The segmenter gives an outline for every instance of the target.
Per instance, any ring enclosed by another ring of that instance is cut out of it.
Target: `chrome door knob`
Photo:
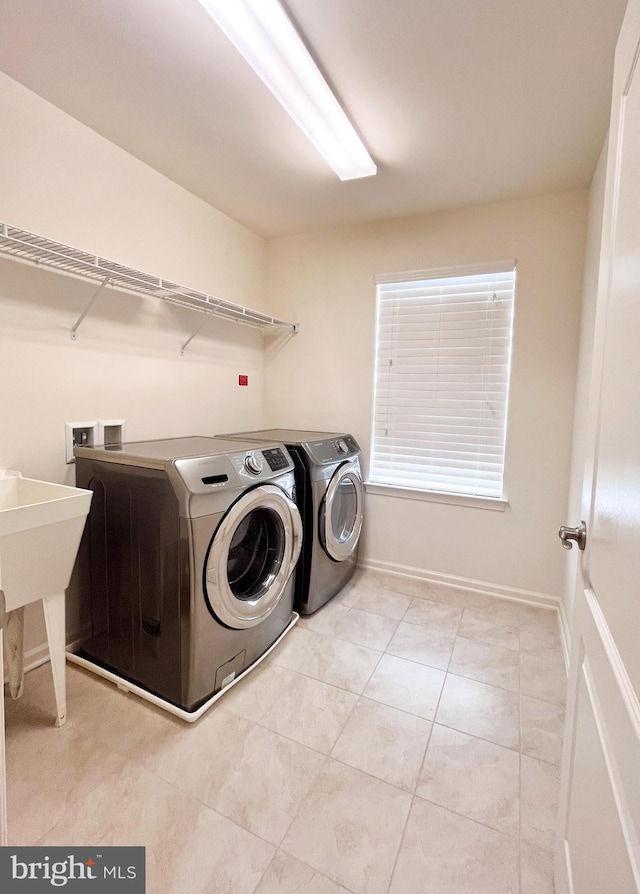
[[[586,545],[587,528],[585,522],[581,521],[580,525],[574,528],[565,526],[560,526],[558,533],[564,549],[570,550],[573,544],[572,541],[576,542],[580,550],[584,550]]]

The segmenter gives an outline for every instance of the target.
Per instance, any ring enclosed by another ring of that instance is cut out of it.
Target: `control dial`
[[[261,473],[264,465],[262,455],[258,452],[247,455],[244,462],[246,470],[252,474],[256,475]]]
[[[344,454],[348,453],[349,449],[347,444],[345,440],[342,438],[336,441],[336,448],[340,454]]]

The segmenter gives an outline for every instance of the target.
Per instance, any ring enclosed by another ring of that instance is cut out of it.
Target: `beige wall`
[[[39,97],[0,72],[0,120],[3,124],[0,157],[0,221],[84,250],[231,301],[260,309],[264,302],[264,240]]]
[[[202,316],[152,299],[104,291],[80,329],[76,343],[71,341],[69,332],[95,290],[95,286],[3,259],[0,263],[0,468],[17,468],[26,476],[74,484],[73,466],[64,461],[64,421],[124,418],[129,440],[198,433],[207,434],[259,425],[262,415],[263,354],[261,334],[252,329],[211,320],[181,358],[179,347],[206,319]],[[263,307],[266,252],[264,241],[13,81],[0,74],[0,119],[2,123],[2,148],[0,152],[0,221],[248,306]],[[28,649],[45,640],[38,611],[32,611],[26,639]],[[249,387],[238,387],[238,373],[249,374]]]
[[[513,363],[505,478],[509,508],[502,512],[368,494],[362,560],[383,567],[410,569],[434,579],[476,581],[508,592],[521,591],[559,597],[563,589],[564,553],[559,546],[556,530],[566,516],[587,206],[587,191],[578,191],[278,239],[269,243],[269,302],[275,312],[300,322],[300,332],[279,354],[266,360],[265,421],[269,424],[352,431],[363,446],[366,472],[371,422],[372,378],[375,314],[374,274],[513,258],[518,260]]]

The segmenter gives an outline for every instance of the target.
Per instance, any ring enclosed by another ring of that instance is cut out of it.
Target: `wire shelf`
[[[274,328],[286,329],[297,332],[296,325],[265,314],[142,272],[8,225],[0,222],[0,256],[6,256],[121,291],[147,295],[196,311],[216,317],[263,329]]]

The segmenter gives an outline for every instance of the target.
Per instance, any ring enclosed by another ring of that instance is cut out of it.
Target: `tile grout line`
[[[443,805],[429,798],[416,794],[415,798],[420,801],[430,804],[461,819],[465,820],[490,831],[512,842],[517,848],[519,844],[518,834],[514,835],[510,834],[476,818],[460,812],[448,806]]]
[[[328,753],[323,753],[325,759],[317,774],[316,775],[315,779],[306,795],[302,799],[290,821],[285,832],[282,837],[277,847],[278,850],[281,850],[282,843],[286,838],[293,824],[301,812],[304,805],[307,801],[311,794],[316,779],[320,776],[327,766],[330,760],[342,764],[342,765],[358,772],[362,772],[374,781],[381,782],[384,784],[389,785],[406,794],[406,790],[394,785],[390,783],[385,780],[382,780],[363,770],[359,768],[355,768],[341,760],[339,758],[333,757],[332,752],[336,744],[343,732],[345,727],[360,701],[364,697],[363,692],[385,654],[387,654],[385,648],[380,654],[380,656],[374,667],[372,669],[361,691],[362,692],[357,693],[357,699],[353,706],[348,718],[342,726],[340,732]],[[398,851],[396,855],[396,860],[398,855],[404,834],[404,828],[406,828],[406,823],[408,819],[413,801],[413,795],[412,799],[407,816],[399,842],[398,847]],[[430,736],[433,728],[433,722],[431,722]],[[408,712],[404,712],[412,716],[417,716]],[[349,610],[351,610],[352,606],[348,606]],[[317,679],[315,678],[310,676],[310,679]],[[338,884],[343,884],[340,882],[335,882]],[[314,867],[310,867],[316,871]],[[377,650],[370,650],[373,651],[379,651]],[[425,754],[426,752],[426,746],[425,747]],[[318,634],[322,636],[324,634]],[[331,685],[330,683],[325,685]],[[395,866],[395,860],[394,862],[394,868]],[[321,875],[325,875],[322,872]],[[398,625],[400,622],[398,620]],[[283,851],[285,853],[289,852]],[[264,876],[264,872],[262,877]],[[392,872],[393,875],[393,869]]]
[[[437,703],[433,713],[433,718],[431,722],[431,727],[424,752],[420,768],[418,772],[407,815],[401,834],[390,877],[387,892],[390,891],[396,871],[400,854],[402,850],[407,828],[416,800],[416,791],[419,784],[422,772],[431,741],[438,711],[447,678],[449,667],[452,659],[453,651],[453,646],[450,654]],[[460,614],[456,631],[456,636],[461,623],[464,612],[464,608]]]
[[[443,682],[443,686],[435,709],[433,718],[426,718],[421,715],[416,714],[412,712],[394,705],[390,705],[371,696],[367,696],[363,693],[369,680],[360,692],[356,693],[352,690],[346,690],[342,687],[338,686],[335,684],[320,680],[316,677],[312,677],[304,673],[304,671],[294,670],[281,665],[275,665],[281,667],[291,673],[297,673],[307,678],[328,686],[347,692],[350,694],[356,695],[357,700],[352,709],[349,716],[351,716],[362,699],[374,702],[375,703],[398,711],[412,717],[416,717],[431,723],[432,725],[437,722],[436,717],[437,712],[446,680],[446,678],[450,673],[454,676],[480,683],[483,685],[491,686],[502,691],[520,695],[513,690],[508,690],[503,687],[495,686],[495,684],[489,684],[471,677],[466,677],[461,674],[452,672],[448,670],[452,659],[452,654],[450,657],[447,665],[447,669],[439,668],[419,662],[414,660],[393,655],[393,653],[389,653],[385,650],[380,657],[383,657],[386,653],[392,657],[397,657],[416,665],[423,667],[428,667],[433,670],[442,671],[445,675]],[[520,747],[516,748],[513,748],[503,744],[476,734],[467,732],[451,725],[438,722],[438,725],[454,730],[470,737],[507,750],[511,751],[520,752]],[[324,752],[312,746],[306,745],[279,732],[278,734],[298,744],[301,744],[323,755],[328,754],[333,757],[332,753],[335,742],[334,744],[329,752]],[[463,612],[461,615],[456,630],[458,630],[461,624]],[[349,717],[343,726],[338,738],[340,737]],[[329,638],[328,634],[317,634],[320,636],[325,636]],[[352,766],[342,761],[339,761],[347,766]],[[380,780],[387,782],[387,784],[394,785],[386,780]],[[371,776],[375,779],[380,779],[380,777]],[[397,788],[402,791],[406,791],[406,789]],[[375,667],[371,674],[371,677],[375,671]],[[456,632],[454,639],[459,635]],[[412,625],[415,626],[427,626],[425,625]],[[374,652],[379,650],[370,650]],[[431,733],[430,732],[429,741],[431,737]],[[259,725],[263,725],[260,721]],[[270,729],[268,726],[264,728]],[[333,758],[337,760],[339,758]]]

